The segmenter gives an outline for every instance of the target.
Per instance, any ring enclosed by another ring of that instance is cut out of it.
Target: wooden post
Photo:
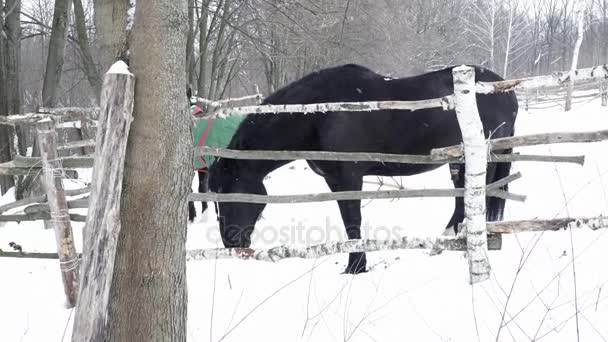
[[[466,227],[467,251],[469,261],[470,281],[473,284],[489,279],[490,267],[487,252],[488,251],[486,225],[486,189],[487,148],[482,125],[478,111],[476,99],[475,76],[475,71],[472,67],[460,66],[453,69],[454,89],[457,117],[463,137],[465,157],[465,190],[464,194]]]
[[[601,101],[601,105],[605,107],[608,106],[608,81],[603,80],[605,81],[600,81],[600,87]]]
[[[65,196],[62,181],[62,168],[61,163],[58,159],[57,146],[57,135],[54,122],[50,119],[46,119],[41,121],[36,125],[39,147],[43,169],[43,182],[50,209],[51,220],[49,221],[53,226],[55,233],[60,265],[65,292],[67,299],[67,306],[71,309],[76,303],[78,292],[79,270],[79,262],[74,243],[67,202]]]
[[[135,79],[124,62],[120,61],[115,63],[105,75],[101,96],[101,113],[98,123],[96,139],[96,148],[92,179],[90,200],[84,234],[83,261],[80,295],[76,311],[72,341],[105,341],[109,299],[119,235],[121,228],[120,205],[128,135],[132,119]]]

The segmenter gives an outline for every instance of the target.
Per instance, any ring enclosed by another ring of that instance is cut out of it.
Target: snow
[[[107,72],[107,73],[112,74],[121,74],[132,75],[132,72],[131,74],[127,65],[124,61],[120,60],[113,64]]]
[[[368,253],[370,272],[355,276],[342,274],[348,258],[343,254],[311,260],[287,259],[275,263],[237,260],[188,261],[188,341],[404,341],[528,341],[534,338],[550,341],[576,341],[576,311],[577,304],[580,341],[605,341],[608,337],[608,268],[603,265],[608,258],[608,236],[605,231],[578,230],[504,235],[502,250],[488,253],[492,269],[490,280],[474,286],[468,285],[468,264],[462,252],[447,252],[431,257],[427,251],[397,251]],[[512,183],[509,191],[529,196],[525,203],[507,202],[505,220],[600,215],[608,212],[608,142],[528,147],[516,150],[526,154],[586,155],[585,166],[560,164],[521,162],[513,164],[512,172],[522,171],[523,178]],[[70,340],[73,310],[65,309],[58,262],[54,260],[36,260],[0,258],[0,341],[51,341]],[[302,245],[346,238],[336,204],[328,203],[268,205],[253,235],[253,247],[268,247],[286,243]],[[439,236],[453,211],[453,199],[418,199],[363,201],[363,236],[381,239],[406,235]],[[608,127],[608,109],[595,100],[573,104],[573,111],[566,113],[557,108],[526,110],[521,106],[515,134],[595,130]],[[272,173],[265,181],[270,194],[305,193],[329,190],[320,177],[311,172],[305,162],[294,162]],[[9,250],[8,243],[15,240],[27,251],[55,251],[53,231],[43,229],[41,221],[0,225],[0,249]],[[187,249],[220,247],[219,234],[213,213],[200,217],[188,227]],[[452,187],[447,166],[422,175],[395,179],[408,187]],[[77,247],[80,251],[82,224],[74,223]],[[65,181],[67,188],[83,187],[82,181]],[[576,269],[577,296],[574,295],[573,256]],[[90,172],[78,170],[82,180],[90,180]],[[0,203],[11,202],[11,192],[0,199]],[[366,190],[378,189],[377,185],[365,184]],[[367,177],[366,181],[375,182],[377,177]]]

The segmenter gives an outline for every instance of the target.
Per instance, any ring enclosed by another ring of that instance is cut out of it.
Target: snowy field
[[[348,257],[344,254],[310,260],[290,259],[274,263],[235,260],[197,261],[188,262],[188,341],[578,341],[606,341],[608,337],[608,266],[608,233],[581,230],[504,235],[502,251],[490,251],[492,279],[474,287],[467,284],[468,263],[461,252],[446,252],[437,256],[429,256],[427,251],[374,252],[368,254],[368,273],[355,276],[342,274]],[[608,213],[608,142],[585,144],[567,144],[516,149],[525,154],[586,155],[585,166],[527,162],[515,163],[511,172],[521,171],[524,177],[511,184],[510,191],[529,196],[525,203],[508,202],[505,214],[507,220],[599,215]],[[58,260],[11,259],[0,258],[0,341],[61,341],[70,339],[74,311],[65,309]],[[286,243],[307,244],[346,239],[336,202],[310,204],[268,205],[253,237],[253,247],[268,247]],[[405,235],[434,236],[441,234],[453,210],[453,199],[404,199],[363,201],[363,236],[381,239]],[[575,103],[573,112],[565,113],[560,108],[538,109],[527,112],[521,107],[515,134],[567,131],[584,131],[608,128],[608,109],[595,100]],[[291,194],[329,191],[322,179],[309,170],[305,162],[294,162],[272,173],[266,181],[269,194]],[[44,230],[41,222],[0,225],[0,249],[9,250],[8,243],[14,240],[27,251],[55,252],[55,239],[52,231]],[[188,249],[219,247],[219,232],[213,215],[204,218],[199,216],[188,228]],[[448,168],[444,167],[420,176],[384,180],[415,188],[452,188]],[[79,251],[82,224],[74,224]],[[81,182],[66,181],[67,188],[82,187]],[[0,200],[0,204],[13,201],[10,193]],[[366,184],[366,190],[378,189],[378,185]],[[376,176],[365,180],[376,183]]]

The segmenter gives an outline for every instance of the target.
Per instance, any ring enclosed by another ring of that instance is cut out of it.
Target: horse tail
[[[499,221],[503,221],[503,216],[505,205],[506,200],[502,198],[494,197],[488,197],[486,205],[486,218],[488,222]],[[495,167],[493,175],[491,181],[487,183],[495,182],[510,175],[511,163],[509,162],[501,162],[499,163],[495,163]],[[508,191],[508,184],[498,188],[504,191]],[[512,152],[512,149],[502,151],[502,153],[509,154]]]

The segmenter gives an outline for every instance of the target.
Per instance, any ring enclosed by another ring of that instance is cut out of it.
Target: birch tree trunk
[[[127,147],[120,215],[122,228],[119,235],[115,270],[111,284],[110,307],[108,318],[108,341],[186,341],[186,311],[187,307],[186,264],[187,195],[190,191],[192,177],[191,123],[187,102],[184,98],[187,28],[187,0],[159,0],[154,2],[137,1],[130,64],[132,71],[136,77],[134,117]]]
[[[126,31],[128,16],[129,0],[95,0],[94,4],[95,22],[97,42],[99,50],[99,61],[102,72],[106,72],[115,61],[124,55],[124,50],[127,43],[127,31]]]
[[[69,4],[69,0],[56,0],[55,2],[52,29],[49,43],[48,54],[42,92],[42,103],[44,107],[55,107],[56,101],[57,91],[60,83],[64,61],[64,50],[66,38],[66,30]]]
[[[568,89],[565,106],[565,111],[570,111],[572,104],[572,95],[574,87],[574,73],[577,67],[580,48],[583,40],[584,34],[585,3],[585,0],[578,0],[575,6],[575,16],[577,24],[577,32],[578,36],[574,47],[570,72],[570,79],[568,85]]]

